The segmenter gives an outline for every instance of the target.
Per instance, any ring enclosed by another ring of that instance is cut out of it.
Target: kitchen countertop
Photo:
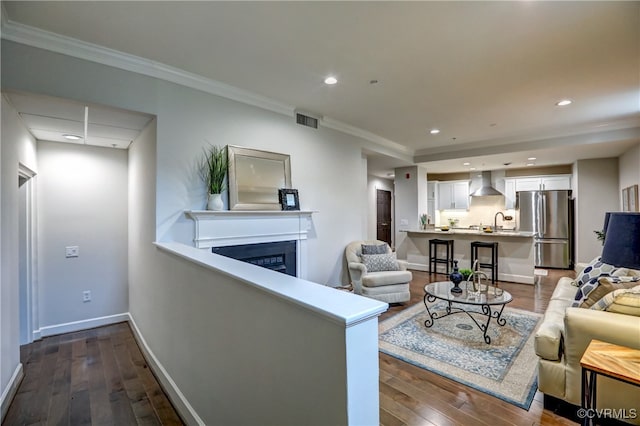
[[[498,275],[498,280],[528,284],[535,284],[534,268],[535,246],[532,232],[523,232],[516,230],[501,230],[489,233],[477,229],[455,228],[448,231],[443,231],[437,228],[423,230],[417,229],[400,231],[405,235],[399,237],[400,244],[396,247],[398,258],[407,260],[410,269],[429,271],[431,266],[428,240],[435,238],[454,241],[453,259],[457,260],[459,268],[471,268],[472,264],[471,242],[475,241],[492,242],[498,243],[498,256],[499,260]],[[439,272],[443,272],[443,268],[439,268]],[[486,256],[486,251],[481,255]]]
[[[498,237],[508,237],[531,238],[535,235],[531,232],[524,232],[513,230],[504,231],[504,230],[489,232],[478,230],[459,228],[450,229],[446,232],[436,228],[435,229],[417,230],[400,230],[400,232],[404,232],[418,234],[438,234],[447,235],[445,234],[454,235],[480,235],[489,237],[493,236]]]

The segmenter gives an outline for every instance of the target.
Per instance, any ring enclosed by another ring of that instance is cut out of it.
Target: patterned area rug
[[[420,303],[405,310],[379,324],[379,345],[380,351],[417,366],[451,379],[520,407],[528,410],[537,388],[537,359],[533,346],[534,332],[542,315],[506,307],[502,315],[506,322],[505,326],[499,326],[494,318],[490,321],[488,334],[491,338],[491,344],[486,344],[481,331],[467,314],[461,313],[437,319],[431,328],[425,328],[424,321],[428,316],[424,304]],[[430,310],[444,311],[445,302],[436,302]],[[482,325],[486,322],[486,317],[473,314]]]

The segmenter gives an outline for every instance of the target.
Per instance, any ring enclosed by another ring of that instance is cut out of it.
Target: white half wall
[[[36,155],[36,144],[34,139],[24,126],[16,111],[3,95],[1,101],[2,118],[1,125],[0,170],[1,184],[0,201],[1,254],[0,291],[0,388],[2,412],[3,417],[16,389],[16,383],[22,376],[19,352],[20,323],[19,318],[19,247],[18,220],[19,208],[18,175],[19,163],[34,171],[38,170]]]
[[[119,314],[128,312],[127,251],[127,197],[128,165],[126,150],[53,142],[38,141],[39,176],[38,181],[39,231],[38,250],[39,302],[40,328],[46,329],[56,325]],[[65,247],[79,246],[79,256],[66,258]],[[91,291],[91,302],[83,302],[83,291]]]
[[[216,259],[227,266],[216,270],[200,266],[154,246],[155,230],[155,186],[156,124],[155,119],[129,148],[129,270],[131,315],[138,336],[154,370],[175,405],[188,424],[378,424],[378,399],[377,330],[375,317],[346,329],[343,325],[291,301],[294,293],[301,299],[319,291],[325,306],[372,306],[380,303],[269,271],[194,249],[202,259]],[[271,291],[225,272],[236,268],[271,285]],[[273,288],[289,289],[290,297],[286,299],[273,294]]]
[[[575,188],[573,194],[575,198],[575,235],[576,239],[575,262],[588,262],[602,253],[602,244],[597,239],[594,231],[602,229],[606,211],[620,211],[620,195],[618,179],[618,158],[601,159],[579,160],[574,164]]]

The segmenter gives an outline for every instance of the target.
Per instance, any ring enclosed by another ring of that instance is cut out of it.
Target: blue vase
[[[454,259],[454,266],[453,271],[450,275],[449,277],[451,281],[454,285],[452,289],[451,290],[452,293],[458,293],[456,294],[462,293],[462,289],[459,286],[460,282],[464,279],[463,275],[459,272],[458,267],[458,261]]]

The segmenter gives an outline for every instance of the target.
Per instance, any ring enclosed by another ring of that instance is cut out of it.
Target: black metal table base
[[[431,312],[428,303],[434,303],[438,298],[425,293],[424,299],[423,299],[429,318],[423,322],[427,328],[432,327],[436,319],[443,318],[447,316],[459,313],[466,313],[483,333],[483,337],[486,344],[491,344],[491,338],[487,334],[489,324],[492,318],[496,318],[496,322],[499,326],[503,326],[506,324],[506,320],[502,317],[502,313],[506,304],[496,305],[501,307],[498,309],[492,310],[492,306],[488,304],[476,305],[481,307],[482,312],[474,311],[469,311],[461,307],[456,306],[452,306],[453,301],[447,301],[447,306],[444,312],[440,311]],[[482,315],[486,317],[486,323],[479,322],[471,313]]]

